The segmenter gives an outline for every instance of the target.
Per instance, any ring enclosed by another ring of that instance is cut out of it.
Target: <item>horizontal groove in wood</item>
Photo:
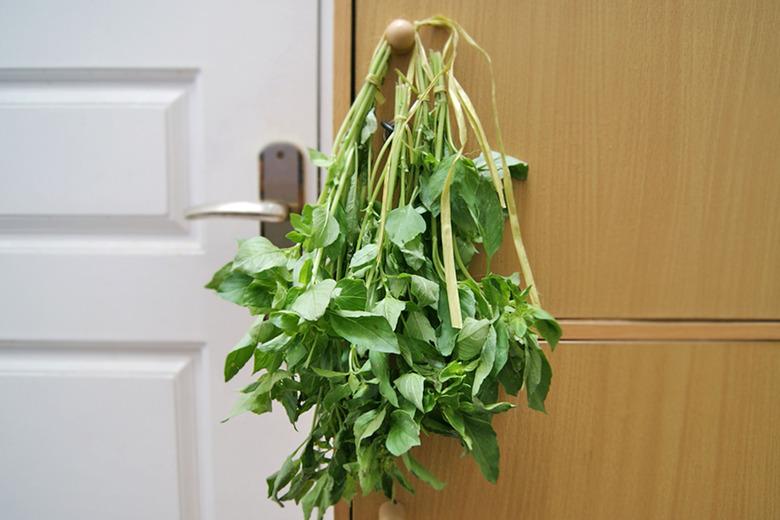
[[[719,341],[737,340],[746,341],[757,341],[780,340],[780,321],[710,321],[706,320],[686,321],[634,320],[603,320],[565,319],[560,321],[564,331],[563,340],[641,340],[670,341],[674,340]]]

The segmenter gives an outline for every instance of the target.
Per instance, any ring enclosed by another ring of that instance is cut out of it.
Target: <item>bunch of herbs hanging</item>
[[[552,373],[539,338],[554,349],[562,332],[556,320],[541,308],[518,224],[511,179],[526,179],[528,164],[504,154],[492,91],[497,152],[492,149],[474,106],[452,71],[460,37],[489,58],[455,22],[438,16],[415,24],[449,28],[449,38],[441,51],[427,51],[418,34],[407,72],[397,74],[392,133],[383,140],[375,113],[392,50],[383,38],[373,54],[368,74],[335,139],[331,156],[312,150],[313,164],[328,171],[318,202],[291,216],[293,247],[279,248],[260,235],[240,242],[237,255],[206,285],[224,298],[249,309],[257,320],[225,360],[225,380],[230,380],[249,362],[254,381],[242,390],[232,415],[248,411],[263,415],[278,402],[294,424],[308,411],[312,422],[307,437],[267,480],[269,497],[281,504],[291,500],[301,505],[307,520],[316,508],[319,519],[337,501],[378,490],[393,498],[397,484],[412,491],[410,474],[438,489],[445,485],[415,459],[409,450],[421,443],[421,433],[445,435],[458,439],[489,481],[495,482],[499,472],[499,448],[491,419],[514,406],[499,399],[499,387],[514,396],[523,388],[530,408],[543,411]],[[522,273],[504,276],[490,272],[490,260],[500,248],[507,219]],[[469,262],[481,250],[486,257],[487,273],[477,279],[468,271]],[[463,153],[471,134],[480,154],[472,158]]]

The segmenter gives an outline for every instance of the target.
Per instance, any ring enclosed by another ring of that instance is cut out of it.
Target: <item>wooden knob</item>
[[[385,31],[385,37],[395,54],[406,54],[413,48],[415,41],[415,28],[413,23],[408,20],[402,19],[394,19],[387,27]]]
[[[399,503],[395,503],[391,501],[387,501],[380,506],[378,516],[379,520],[405,520],[406,518],[404,506]]]

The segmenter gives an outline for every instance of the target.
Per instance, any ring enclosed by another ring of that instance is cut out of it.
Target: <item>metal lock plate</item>
[[[303,155],[295,145],[283,142],[276,142],[264,147],[259,156],[259,200],[273,200],[288,204],[290,212],[299,213],[303,205],[304,197],[303,189],[304,171]],[[293,244],[285,235],[293,229],[288,220],[280,223],[260,222],[260,234],[268,238],[271,242],[280,247],[288,247]]]

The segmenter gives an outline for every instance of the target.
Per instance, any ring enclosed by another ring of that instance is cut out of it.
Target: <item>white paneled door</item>
[[[300,518],[299,510],[278,507],[265,499],[265,479],[300,440],[281,411],[265,417],[242,416],[220,425],[246,375],[230,386],[222,381],[223,358],[250,322],[244,312],[203,289],[211,274],[234,253],[237,239],[257,234],[257,223],[225,220],[189,222],[181,217],[185,207],[206,202],[256,199],[258,191],[258,152],[268,143],[281,140],[314,147],[318,144],[318,84],[319,6],[315,0],[278,1],[158,0],[106,1],[0,0],[0,518],[10,520],[197,519]],[[308,196],[316,184],[308,171]]]

